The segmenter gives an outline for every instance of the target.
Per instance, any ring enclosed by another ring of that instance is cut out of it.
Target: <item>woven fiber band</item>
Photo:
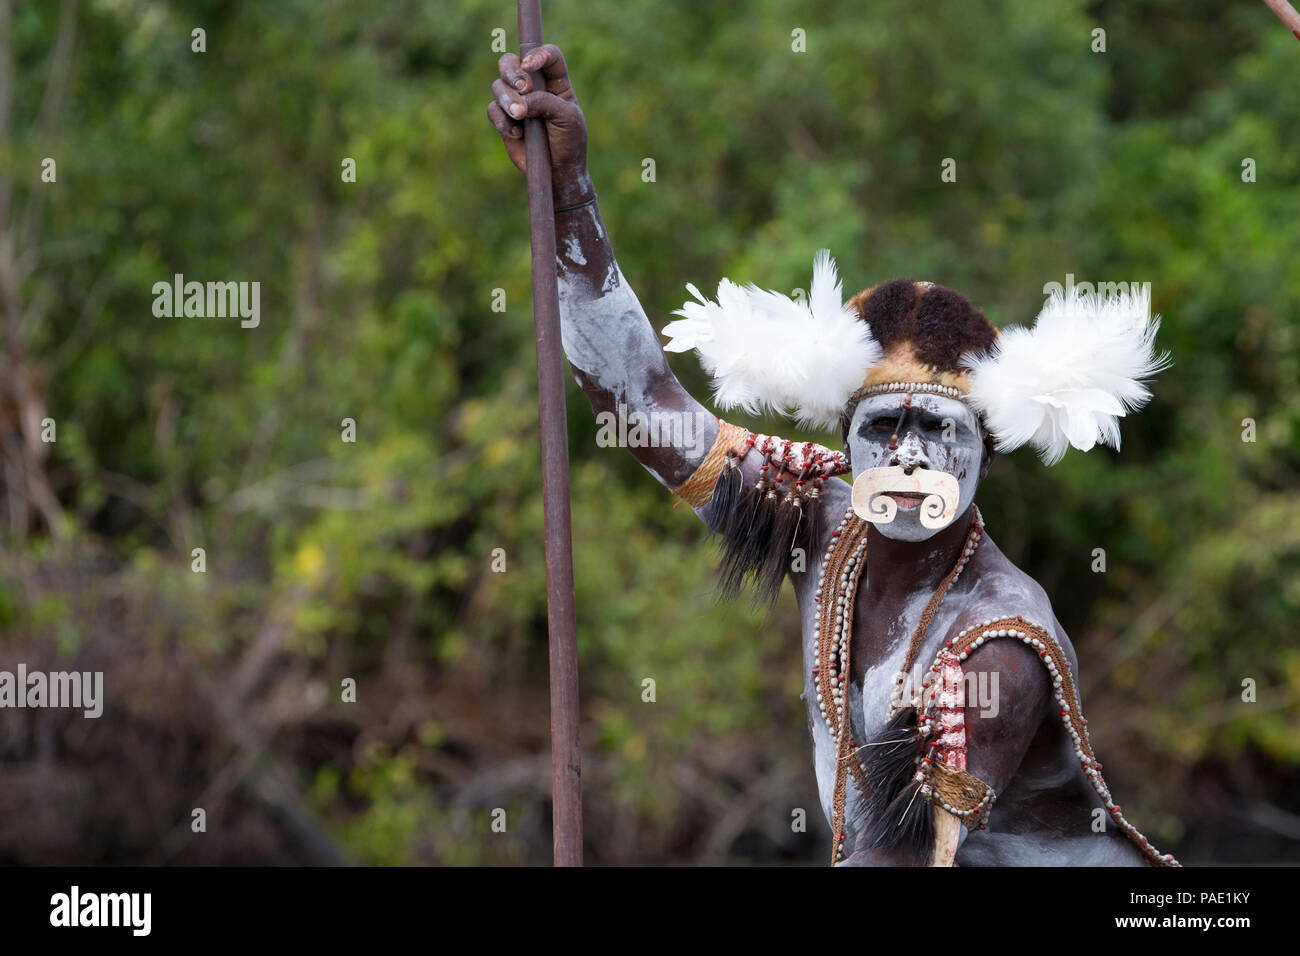
[[[987,815],[996,796],[995,791],[981,780],[963,769],[952,767],[937,760],[931,767],[929,779],[935,800],[947,811],[960,818],[969,829],[977,829]]]
[[[673,489],[673,493],[694,508],[701,507],[710,500],[714,487],[726,464],[728,451],[734,451],[739,455],[744,453],[748,430],[719,419],[719,431],[715,441],[703,461],[685,482]]]

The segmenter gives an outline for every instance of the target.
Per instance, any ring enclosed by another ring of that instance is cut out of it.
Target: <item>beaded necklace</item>
[[[859,579],[866,563],[868,523],[855,514],[851,505],[832,536],[823,560],[817,588],[815,618],[817,633],[817,663],[811,668],[819,710],[836,745],[836,777],[833,798],[833,861],[842,860],[845,838],[844,815],[848,773],[852,773],[860,788],[868,785],[851,734],[851,718],[846,709],[846,688],[851,680],[849,655],[850,651],[854,600]],[[928,602],[911,637],[903,668],[896,677],[889,716],[902,709],[905,681],[942,600],[976,550],[983,535],[983,520],[976,506],[960,556]]]
[[[858,582],[865,565],[868,524],[849,509],[834,532],[823,562],[816,598],[815,622],[818,629],[817,662],[812,669],[820,712],[837,746],[835,789],[833,793],[833,864],[844,859],[847,777],[850,773],[863,791],[868,783],[851,734],[851,720],[845,705],[849,676],[853,602]],[[1036,649],[1052,681],[1059,715],[1074,745],[1077,760],[1114,822],[1152,866],[1180,866],[1172,854],[1161,853],[1123,816],[1101,774],[1101,764],[1094,754],[1070,672],[1070,662],[1050,632],[1018,616],[989,621],[963,630],[940,649],[930,670],[938,674],[947,654],[961,662],[986,642],[1003,636],[1020,640]],[[903,707],[904,683],[940,603],[977,548],[985,533],[981,515],[976,507],[961,555],[926,607],[911,640],[904,666],[896,678],[891,701],[891,716]],[[991,806],[992,791],[979,799],[967,794],[958,806],[940,779],[933,791],[942,809],[982,829]],[[907,704],[923,709],[920,697],[913,697]],[[920,714],[922,723],[934,715]],[[938,762],[931,769],[944,767]]]

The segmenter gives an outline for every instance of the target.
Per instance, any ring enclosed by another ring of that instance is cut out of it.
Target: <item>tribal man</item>
[[[1100,299],[1075,293],[1051,297],[1033,327],[998,330],[962,295],[931,283],[895,278],[843,301],[834,263],[824,249],[817,255],[806,301],[721,280],[715,302],[694,289],[661,344],[615,259],[586,166],[586,128],[560,50],[549,44],[525,56],[501,56],[488,113],[516,167],[524,168],[523,118],[544,118],[552,165],[563,344],[575,376],[597,413],[629,410],[648,420],[704,420],[706,430],[659,428],[693,440],[631,449],[642,465],[691,506],[721,541],[723,590],[752,585],[771,599],[789,575],[801,616],[805,692],[818,789],[833,835],[831,862],[853,865],[1178,865],[1128,823],[1101,775],[1078,702],[1077,657],[1041,587],[1011,563],[990,538],[973,498],[996,452],[1033,443],[1049,465],[1071,448],[1119,447],[1119,418],[1150,399],[1144,382],[1168,363],[1153,352],[1156,329],[1145,293]],[[718,407],[785,414],[802,426],[840,428],[845,451],[758,434],[714,417],[678,383],[663,350],[695,350],[713,380]],[[535,90],[528,73],[541,70],[547,89]]]

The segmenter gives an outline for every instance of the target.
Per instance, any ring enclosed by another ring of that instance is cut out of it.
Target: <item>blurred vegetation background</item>
[[[514,4],[502,0],[229,2],[213,0],[0,1],[0,668],[104,670],[106,710],[98,721],[56,710],[0,710],[0,861],[12,863],[545,863],[550,855],[544,580],[525,193],[484,113],[495,72],[494,30],[517,50]],[[709,289],[722,275],[786,290],[807,285],[815,249],[829,246],[851,291],[903,274],[962,289],[999,324],[1032,321],[1050,281],[1149,281],[1173,362],[1148,410],[1125,422],[1123,455],[1100,449],[1046,470],[1027,449],[996,461],[980,502],[999,545],[1045,586],[1080,653],[1082,698],[1108,778],[1131,820],[1186,863],[1300,861],[1300,497],[1300,82],[1300,48],[1262,3],[1164,0],[960,3],[631,0],[545,4],[547,38],[563,47],[591,131],[590,164],[621,265],[658,328],[684,300],[687,280]],[[571,387],[569,421],[581,665],[587,858],[593,863],[822,861],[828,835],[818,807],[802,705],[797,627],[788,597],[770,615],[712,600],[712,552],[697,521],[626,455],[598,448],[591,409]],[[153,282],[260,281],[262,320],[154,317]],[[698,396],[708,388],[688,355],[674,369]],[[957,159],[957,183],[940,183],[942,158]],[[42,158],[57,160],[57,183],[40,182]],[[39,440],[44,417],[57,422],[57,443]],[[194,807],[206,809],[207,833],[190,831]],[[640,700],[645,677],[657,681],[657,703]],[[341,181],[343,158],[356,159],[357,182]],[[206,53],[191,52],[193,28],[206,30]],[[340,700],[343,679],[357,681],[356,703]],[[341,441],[342,419],[356,420],[356,443]]]

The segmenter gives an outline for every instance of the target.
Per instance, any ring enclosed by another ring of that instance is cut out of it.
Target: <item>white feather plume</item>
[[[834,427],[848,398],[860,386],[869,368],[878,362],[882,353],[869,328],[843,301],[842,286],[828,250],[822,249],[815,256],[811,289],[807,301],[797,301],[779,292],[762,290],[752,284],[742,287],[725,278],[719,283],[716,302],[705,298],[692,283],[685,286],[695,299],[673,313],[684,317],[663,327],[670,340],[664,349],[675,353],[696,349],[702,366],[713,378],[715,403],[724,409],[741,408],[752,415],[771,410],[810,428]]]
[[[1047,465],[1061,460],[1070,445],[1085,452],[1099,443],[1120,449],[1119,418],[1143,406],[1152,396],[1144,381],[1169,366],[1168,354],[1155,355],[1154,342],[1160,319],[1150,317],[1150,291],[1145,285],[1114,295],[1081,294],[1077,288],[1053,294],[1040,313],[1033,328],[1014,327],[1003,330],[989,355],[964,357],[964,363],[970,370],[970,402],[981,412],[1000,449],[1010,450],[1032,442]]]

